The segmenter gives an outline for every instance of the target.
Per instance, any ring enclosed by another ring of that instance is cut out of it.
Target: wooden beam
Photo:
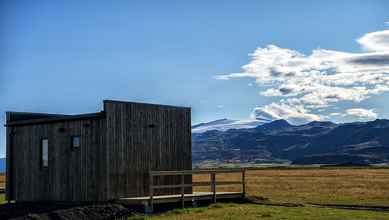
[[[211,173],[210,176],[211,174],[211,187],[213,202],[216,203],[216,177],[215,173]]]
[[[153,211],[153,196],[154,192],[153,181],[153,177],[154,179],[153,175],[149,175],[149,198],[150,196],[149,203],[149,207],[151,214]]]
[[[242,171],[242,169],[214,169],[210,170],[191,170],[173,171],[151,171],[151,175],[156,176],[160,176],[177,175],[186,175],[201,174],[220,173],[241,173]]]
[[[182,188],[181,189],[180,199],[182,204],[182,208],[186,207],[185,206],[185,188],[189,187],[198,186],[211,186],[211,197],[214,204],[217,200],[217,194],[216,185],[229,185],[242,184],[242,191],[240,194],[244,197],[246,192],[245,175],[245,169],[213,169],[211,170],[193,170],[171,171],[149,171],[150,181],[150,192],[154,189]],[[153,185],[153,177],[159,177],[162,176],[181,176],[181,184],[161,185]],[[224,181],[216,182],[216,173],[241,173],[241,181]],[[190,184],[185,184],[185,176],[192,175],[197,175],[206,174],[210,174],[210,182],[204,181],[206,182],[193,182]],[[152,193],[150,193],[150,205],[152,206]]]
[[[246,182],[245,177],[245,169],[242,169],[242,182],[241,180],[242,186],[242,192],[243,198],[245,196],[246,192],[246,185],[245,180]]]
[[[185,208],[185,186],[184,188],[185,180],[185,175],[181,175],[181,198],[182,208]]]
[[[191,184],[183,184],[165,185],[153,185],[153,189],[162,189],[175,188],[179,188],[183,187],[186,188],[196,186],[208,186],[212,185],[212,182],[194,182]],[[215,184],[220,186],[221,185],[233,185],[242,184],[242,182],[240,181],[221,181],[217,182],[216,180]]]

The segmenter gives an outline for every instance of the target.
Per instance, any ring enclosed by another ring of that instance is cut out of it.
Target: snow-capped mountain
[[[338,124],[327,121],[315,121],[301,125],[294,125],[290,124],[285,120],[276,120],[253,128],[206,132],[193,133],[192,138],[192,159],[195,164],[199,164],[203,161],[219,161],[225,163],[230,163],[231,161],[240,162],[266,163],[271,162],[287,161],[297,164],[357,164],[362,165],[380,163],[389,163],[389,120],[385,119],[378,119],[374,121],[362,122],[355,122]]]
[[[206,131],[213,130],[225,131],[230,129],[234,129],[251,128],[256,127],[259,125],[266,123],[266,122],[261,121],[257,120],[238,120],[224,119],[220,119],[218,120],[213,121],[206,123],[202,123],[192,126],[192,133],[201,133]]]
[[[236,129],[253,128],[263,124],[271,122],[275,120],[277,120],[271,116],[271,115],[257,111],[255,113],[255,119],[238,120],[226,119],[226,118],[213,121],[205,123],[202,123],[192,126],[192,133],[202,133],[211,130],[225,131],[231,129]]]

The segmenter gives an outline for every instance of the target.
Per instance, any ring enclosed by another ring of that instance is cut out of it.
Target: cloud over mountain
[[[272,103],[270,104],[262,107],[258,107],[254,109],[255,114],[258,115],[257,111],[263,114],[265,113],[272,116],[272,118],[279,119],[288,119],[289,122],[293,124],[303,124],[307,122],[308,121],[318,121],[322,119],[317,115],[308,113],[304,107],[300,105],[291,105],[293,106],[283,103]]]
[[[215,76],[217,79],[226,80],[245,77],[255,79],[256,83],[265,89],[259,93],[264,96],[278,97],[279,101],[257,108],[274,116],[301,123],[308,121],[328,118],[330,115],[322,115],[318,112],[323,112],[330,107],[339,102],[349,102],[358,103],[373,96],[389,91],[389,29],[365,34],[356,40],[364,51],[360,53],[352,53],[332,50],[320,49],[313,50],[311,54],[306,55],[294,50],[271,45],[263,48],[257,48],[251,55],[251,61],[242,67],[242,72]],[[356,116],[360,114],[366,116],[367,111],[348,111],[348,115]],[[370,111],[369,117],[373,116]]]
[[[370,120],[376,119],[377,118],[377,114],[373,111],[375,110],[369,109],[357,108],[355,108],[351,109],[347,109],[345,114],[353,116],[358,117],[361,119]]]

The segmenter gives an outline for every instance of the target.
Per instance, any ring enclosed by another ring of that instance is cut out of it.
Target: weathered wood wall
[[[5,189],[6,191],[5,195],[6,199],[10,201],[14,198],[13,195],[13,187],[11,184],[13,179],[11,173],[12,170],[13,172],[13,162],[14,164],[13,155],[12,141],[13,139],[13,129],[9,127],[6,127],[6,180]],[[9,112],[6,112],[6,122],[10,121],[11,115]]]
[[[126,197],[148,195],[148,176],[149,170],[183,170],[192,168],[191,153],[191,113],[189,108],[126,102],[110,101],[104,101],[104,112],[98,117],[74,117],[70,120],[50,118],[43,122],[29,121],[29,123],[13,124],[7,122],[7,179],[11,180],[7,186],[7,197],[12,200],[19,201],[104,201]],[[41,139],[46,137],[49,141],[49,168],[41,168]],[[81,145],[77,150],[71,147],[71,136],[81,136]],[[180,177],[157,180],[167,184],[179,183]],[[191,183],[191,176],[185,180]],[[171,193],[174,191],[166,191],[162,193]]]
[[[12,156],[8,155],[12,161],[11,172],[6,172],[12,175],[12,192],[11,199],[18,201],[35,201],[39,200],[62,201],[89,201],[104,200],[104,195],[99,193],[105,189],[105,182],[99,180],[103,179],[104,170],[100,162],[105,160],[105,120],[101,119],[85,119],[81,120],[58,122],[45,124],[27,125],[11,127],[7,127],[8,133],[12,131],[15,136],[11,139],[7,137],[8,146],[12,145],[12,152]],[[41,138],[48,138],[49,142],[49,168],[41,168]],[[71,144],[71,135],[79,135],[81,138],[81,147],[77,149],[72,149]]]
[[[108,198],[114,198],[134,196],[139,196],[148,194],[148,174],[149,170],[180,170],[192,168],[191,155],[191,115],[190,108],[175,107],[136,103],[105,101],[104,106],[107,121],[108,171]],[[174,181],[179,182],[179,178],[170,179],[164,181],[170,182]],[[192,181],[189,177],[187,181]]]

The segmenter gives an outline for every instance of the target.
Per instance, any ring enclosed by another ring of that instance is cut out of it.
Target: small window
[[[48,139],[42,139],[41,142],[41,164],[43,168],[49,167],[48,166]]]
[[[72,136],[72,148],[79,148],[81,144],[80,141],[80,137],[78,136]]]

